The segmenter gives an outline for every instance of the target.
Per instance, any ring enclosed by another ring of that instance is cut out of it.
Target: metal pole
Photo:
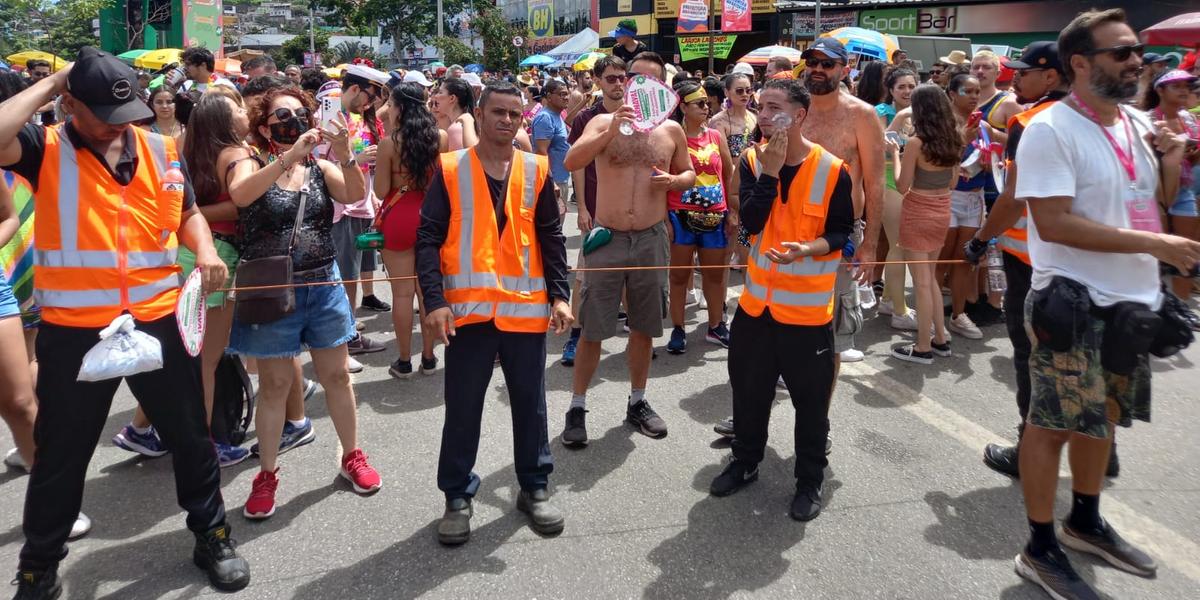
[[[716,0],[710,0],[709,5],[709,20],[711,24],[708,33],[708,73],[711,75],[714,71],[714,30],[719,26],[715,16],[715,4]]]
[[[443,0],[437,0],[437,36],[440,38],[444,36],[443,26],[444,28],[443,19]],[[443,53],[439,49],[438,54],[438,58],[444,59]]]
[[[816,0],[814,18],[814,41],[820,36],[821,30],[820,24],[821,4],[821,0]]]
[[[314,18],[313,11],[315,0],[310,1],[308,6],[309,10],[309,46],[310,52],[313,57],[314,65],[320,65],[321,63],[315,52]]]

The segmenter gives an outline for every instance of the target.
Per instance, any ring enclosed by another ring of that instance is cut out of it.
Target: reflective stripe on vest
[[[48,290],[35,286],[34,296],[37,304],[44,306],[85,308],[121,305],[121,289],[65,290]],[[143,302],[151,299],[163,292],[181,286],[181,275],[172,274],[153,283],[128,287],[128,298],[131,303]]]

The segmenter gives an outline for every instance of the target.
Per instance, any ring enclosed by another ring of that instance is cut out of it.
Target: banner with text
[[[528,27],[533,38],[540,38],[554,36],[554,5],[553,0],[528,0]]]
[[[709,7],[708,0],[683,0],[680,4],[677,24],[676,29],[678,33],[702,33],[708,31],[708,11]]]
[[[752,25],[752,15],[749,0],[723,0],[721,30],[725,32],[732,32],[751,31]]]
[[[1062,29],[1078,12],[1078,3],[1061,0],[1050,0],[1037,3],[1037,10],[1028,10],[1029,4],[1016,3],[915,8],[894,8],[862,11],[859,19],[861,27],[895,35],[932,35],[1025,32],[1051,32]]]
[[[678,40],[681,60],[684,62],[697,59],[707,58],[709,45],[708,36],[679,36]],[[724,59],[728,57],[737,37],[736,35],[716,35],[712,36],[713,44],[713,58]]]
[[[657,19],[671,19],[678,17],[680,0],[654,0],[653,5],[653,16]],[[775,0],[746,0],[750,7],[751,14],[758,14],[775,13],[776,9],[774,5]],[[723,2],[716,2],[713,8],[715,16],[722,14]]]
[[[826,33],[842,27],[853,27],[858,25],[858,11],[831,11],[821,13],[820,32]],[[815,36],[816,23],[814,13],[808,13],[793,13],[793,25],[795,36]]]

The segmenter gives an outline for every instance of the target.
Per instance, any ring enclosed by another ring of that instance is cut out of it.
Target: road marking
[[[962,415],[866,363],[849,363],[842,366],[843,374],[855,376],[855,382],[874,391],[899,408],[913,415],[969,448],[980,452],[987,443],[1010,443],[1006,439],[966,418]],[[1161,563],[1181,573],[1195,582],[1200,582],[1200,546],[1176,533],[1169,528],[1143,515],[1139,511],[1108,494],[1103,499],[1103,515],[1130,542],[1153,556]],[[1069,472],[1060,472],[1060,477],[1069,477]]]

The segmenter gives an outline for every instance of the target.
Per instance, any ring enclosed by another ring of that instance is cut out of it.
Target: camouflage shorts
[[[1142,356],[1133,372],[1127,376],[1116,375],[1104,369],[1101,363],[1101,348],[1105,322],[1089,315],[1087,327],[1072,349],[1066,352],[1054,352],[1047,346],[1039,343],[1030,326],[1030,318],[1037,291],[1032,291],[1027,296],[1024,308],[1026,330],[1033,344],[1029,363],[1032,389],[1028,423],[1045,429],[1073,431],[1095,438],[1104,438],[1110,435],[1109,422],[1128,428],[1133,420],[1150,421],[1150,373],[1148,356]]]

